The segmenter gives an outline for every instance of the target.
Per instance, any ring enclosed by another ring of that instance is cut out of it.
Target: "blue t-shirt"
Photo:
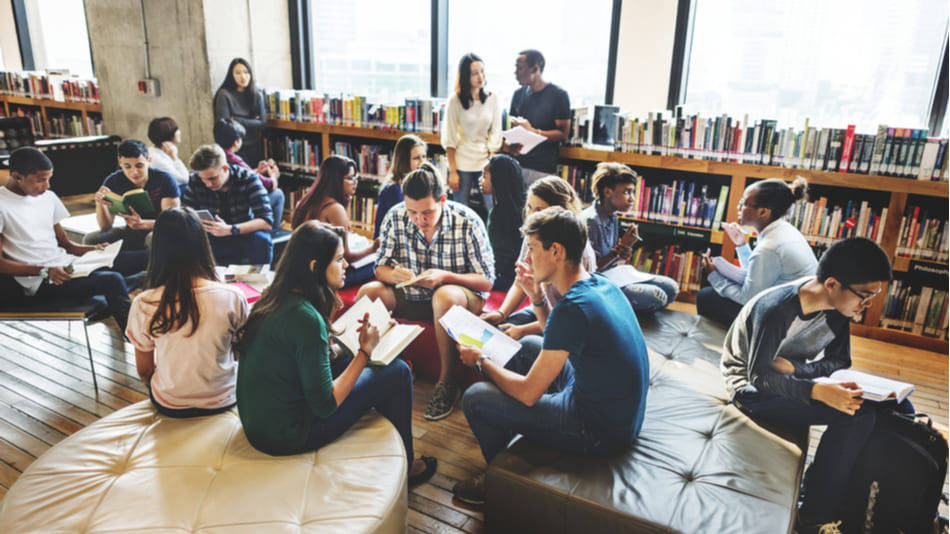
[[[159,169],[149,168],[147,180],[143,188],[148,193],[155,211],[148,213],[140,213],[141,218],[152,219],[161,211],[161,198],[178,198],[180,194],[178,184],[171,175]],[[105,178],[103,185],[108,188],[114,193],[120,195],[137,188],[124,174],[121,169],[112,173]]]
[[[544,332],[543,349],[568,351],[574,371],[573,393],[579,413],[588,430],[607,445],[628,446],[636,439],[643,422],[649,377],[649,363],[645,342],[634,312],[621,290],[600,275],[593,275],[589,278],[576,282],[551,310]]]
[[[395,184],[389,184],[381,189],[379,193],[374,222],[374,239],[380,237],[380,232],[383,219],[390,209],[404,200],[401,185]]]
[[[536,93],[531,92],[530,86],[524,86],[515,91],[512,97],[510,109],[511,116],[519,116],[527,119],[533,127],[542,130],[551,130],[556,129],[556,120],[568,120],[572,117],[567,91],[549,82],[542,90]],[[538,145],[529,152],[516,158],[522,167],[552,174],[556,172],[560,143],[556,142],[546,141]]]

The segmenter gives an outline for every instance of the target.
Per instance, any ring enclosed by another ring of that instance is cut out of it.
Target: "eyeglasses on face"
[[[854,289],[849,285],[844,285],[845,288],[862,300],[858,304],[862,306],[870,302],[871,300],[882,292],[882,289],[878,289],[878,290],[870,294],[863,294],[859,292]]]

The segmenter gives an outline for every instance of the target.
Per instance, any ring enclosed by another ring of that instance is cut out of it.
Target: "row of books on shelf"
[[[375,212],[377,204],[377,197],[368,195],[364,196],[356,195],[351,198],[350,205],[347,209],[349,220],[359,226],[372,228],[374,224]]]
[[[912,210],[908,209],[909,214],[902,217],[895,254],[898,256],[944,262],[948,261],[948,252],[947,219],[938,217],[928,217],[927,211],[916,205]]]
[[[825,196],[815,201],[800,201],[793,204],[786,215],[786,220],[798,229],[809,241],[827,246],[838,240],[854,237],[863,237],[881,243],[888,212],[886,207],[876,210],[870,206],[868,201],[848,200],[844,206],[833,206]]]
[[[48,100],[73,102],[100,103],[98,83],[95,78],[82,78],[75,76],[70,76],[67,72],[51,71],[46,72],[24,71],[0,71],[0,95],[6,95]]]
[[[48,137],[54,138],[69,137],[76,137],[88,135],[103,135],[102,119],[97,117],[87,116],[84,122],[80,115],[76,114],[67,114],[69,115],[48,116],[46,132]]]
[[[896,280],[890,284],[880,326],[884,328],[900,330],[914,334],[943,339],[948,339],[948,294],[947,290],[930,287],[916,287],[902,280]]]
[[[575,165],[559,164],[557,168],[557,175],[570,184],[575,191],[579,200],[585,205],[592,203],[594,199],[592,191],[591,180],[593,172],[582,167]]]
[[[700,288],[703,274],[702,263],[702,253],[688,250],[684,251],[676,246],[669,246],[647,251],[642,247],[635,250],[630,262],[634,266],[640,271],[669,277],[677,281],[681,292],[697,292]]]
[[[650,112],[645,119],[616,114],[616,148],[629,152],[660,155],[837,172],[896,176],[924,180],[947,180],[947,138],[928,137],[928,129],[903,128],[880,125],[875,134],[857,133],[854,124],[843,128],[819,128],[810,125],[807,117],[802,128],[780,128],[776,120],[763,119],[751,122],[747,114],[741,119],[727,115],[708,117],[697,114],[687,115],[681,106],[674,112]],[[589,113],[586,107],[573,110],[570,144],[580,144],[585,140]]]
[[[719,186],[718,195],[711,192],[717,187],[680,180],[674,180],[672,184],[649,185],[642,179],[637,182],[633,211],[631,215],[635,218],[672,225],[701,227],[714,230],[719,230],[728,200],[729,186]]]
[[[371,145],[363,144],[359,145],[343,142],[336,142],[333,146],[333,153],[347,157],[355,161],[361,178],[374,178],[381,181],[389,171],[391,155],[382,145]]]
[[[320,153],[320,143],[311,141],[305,138],[294,138],[286,136],[273,136],[266,138],[265,147],[268,157],[273,158],[282,169],[310,174],[317,174],[321,160]]]
[[[336,96],[309,91],[264,90],[265,104],[269,116],[283,120],[319,123],[378,129],[389,129],[415,132],[438,133],[445,104],[443,100],[432,98],[406,98],[403,104],[387,103],[370,103],[365,96],[352,95]]]

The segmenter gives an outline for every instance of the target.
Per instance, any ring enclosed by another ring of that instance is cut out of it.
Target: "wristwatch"
[[[484,355],[481,355],[475,363],[475,367],[478,373],[482,376],[484,376],[484,374],[482,366],[482,361],[488,358]]]
[[[238,235],[242,232],[240,232],[240,228],[235,224],[231,226],[231,235]]]
[[[39,274],[42,280],[48,280],[49,276],[49,267],[47,266],[43,266],[40,271]]]

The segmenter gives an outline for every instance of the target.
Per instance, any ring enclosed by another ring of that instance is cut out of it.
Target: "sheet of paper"
[[[730,280],[740,285],[744,283],[747,272],[744,268],[737,266],[720,256],[717,256],[712,258],[713,265],[720,274]]]
[[[353,269],[358,269],[366,265],[377,262],[376,261],[379,255],[375,252],[372,253],[349,264]]]
[[[505,365],[521,348],[521,344],[488,323],[482,320],[461,306],[454,305],[439,321],[453,340],[461,344],[479,348],[484,355],[500,365]]]
[[[652,274],[639,271],[630,265],[618,265],[600,273],[617,286],[621,288],[628,285],[648,281],[654,278]]]
[[[543,136],[530,131],[521,126],[517,126],[509,130],[502,132],[502,135],[508,144],[521,144],[522,146],[520,153],[524,155],[528,153],[539,144],[547,140],[547,138]]]
[[[73,270],[72,275],[73,278],[86,276],[95,270],[104,267],[112,267],[115,259],[121,248],[123,240],[119,240],[112,243],[102,250],[96,250],[88,252],[77,258],[72,265]]]

